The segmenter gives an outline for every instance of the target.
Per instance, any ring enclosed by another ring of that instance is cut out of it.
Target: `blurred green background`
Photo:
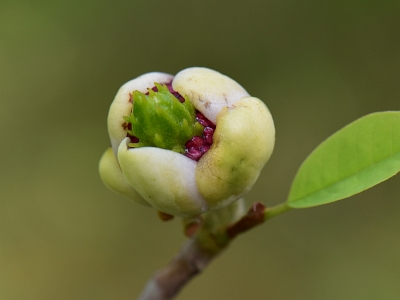
[[[70,300],[136,299],[148,278],[171,259],[184,241],[179,219],[165,224],[159,221],[154,210],[131,203],[107,190],[100,181],[97,171],[98,159],[109,144],[106,128],[108,108],[119,87],[125,82],[145,72],[161,71],[173,74],[186,67],[203,66],[217,70],[235,79],[253,95],[263,99],[273,114],[277,131],[276,149],[254,189],[247,198],[248,203],[260,200],[270,206],[285,201],[294,174],[304,158],[325,138],[349,122],[370,112],[399,109],[400,93],[400,1],[311,1],[248,0],[244,1],[112,1],[2,0],[0,4],[0,210],[0,300]],[[395,177],[381,185],[344,201],[312,209],[290,212],[240,237],[197,278],[183,290],[177,299],[222,299],[315,300],[400,299],[400,177]]]

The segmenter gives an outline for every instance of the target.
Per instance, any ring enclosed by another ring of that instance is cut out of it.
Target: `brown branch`
[[[260,202],[255,202],[251,207],[245,216],[243,216],[240,220],[230,226],[226,229],[226,233],[231,240],[239,234],[244,232],[258,225],[262,224],[265,220],[265,205]]]
[[[194,237],[185,244],[178,255],[163,269],[156,272],[147,284],[143,292],[138,299],[141,300],[171,300],[181,289],[188,282],[195,276],[203,271],[212,260],[217,255],[239,234],[244,232],[264,222],[265,205],[257,201],[244,216],[234,223],[226,227],[226,225],[217,230],[210,229],[204,226],[197,231]]]
[[[188,241],[181,250],[179,254],[163,269],[155,273],[153,277],[147,284],[142,294],[138,299],[141,300],[165,300],[172,299],[181,289],[188,282],[195,276],[203,271],[204,269],[218,253],[208,251],[200,247],[199,240],[195,238]]]

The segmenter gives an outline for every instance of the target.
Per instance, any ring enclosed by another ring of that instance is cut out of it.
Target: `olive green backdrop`
[[[248,203],[260,200],[269,206],[284,201],[294,174],[302,161],[323,139],[354,119],[371,112],[400,109],[400,6],[398,1],[315,1],[257,0],[235,1],[166,1],[150,0],[113,1],[1,0],[0,8],[0,300],[115,300],[136,299],[148,278],[171,259],[185,239],[181,233],[179,219],[165,224],[159,221],[154,210],[131,203],[107,190],[100,181],[97,171],[98,159],[109,144],[106,128],[107,109],[121,84],[145,72],[156,71],[174,73],[189,66],[205,66],[219,71],[235,79],[253,95],[263,99],[273,114],[277,131],[276,149],[254,189],[247,198]],[[400,177],[395,177],[381,185],[344,201],[316,208],[287,213],[237,239],[224,254],[216,259],[202,275],[188,285],[176,299],[335,300],[400,300]]]

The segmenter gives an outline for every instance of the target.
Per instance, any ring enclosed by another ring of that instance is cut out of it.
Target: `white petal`
[[[203,113],[208,119],[214,123],[217,123],[217,115],[223,107],[229,107],[243,97],[249,96],[245,89],[235,81],[228,77],[216,71],[205,68],[194,67],[183,70],[176,75],[172,83],[174,90],[178,91],[182,96],[187,95],[196,109]]]
[[[168,150],[151,147],[145,147],[134,149],[128,149],[129,138],[121,142],[118,151],[118,160],[125,176],[128,181],[142,196],[147,201],[153,205],[156,209],[169,214],[186,217],[200,214],[208,210],[205,200],[201,196],[196,186],[195,175],[196,162],[181,154]]]
[[[131,95],[133,91],[137,90],[143,93],[154,86],[154,82],[165,84],[171,82],[173,78],[173,75],[157,72],[151,72],[140,76],[124,84],[117,93],[110,107],[108,118],[108,130],[113,150],[116,156],[118,147],[121,142],[127,135],[126,126],[126,122],[122,117],[130,115],[132,108]]]
[[[199,160],[196,170],[196,180],[198,188],[201,194],[207,201],[211,209],[217,208],[228,204],[243,196],[252,188],[265,164],[271,156],[274,147],[275,137],[275,130],[272,117],[268,109],[262,101],[253,97],[240,99],[232,108],[224,108],[218,116],[218,124],[213,137],[214,142],[208,152]]]
[[[99,165],[99,170],[100,176],[103,182],[108,188],[117,193],[132,200],[137,203],[149,206],[149,203],[145,201],[127,181],[123,175],[122,171],[116,158],[110,146],[104,153],[100,160]]]

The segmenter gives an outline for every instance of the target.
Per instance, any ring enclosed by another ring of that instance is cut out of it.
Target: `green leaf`
[[[318,146],[303,163],[297,173],[292,184],[287,202],[287,205],[293,208],[306,208],[329,203],[346,198],[363,191],[393,176],[400,171],[400,112],[380,112],[365,116],[348,125],[334,134]]]

